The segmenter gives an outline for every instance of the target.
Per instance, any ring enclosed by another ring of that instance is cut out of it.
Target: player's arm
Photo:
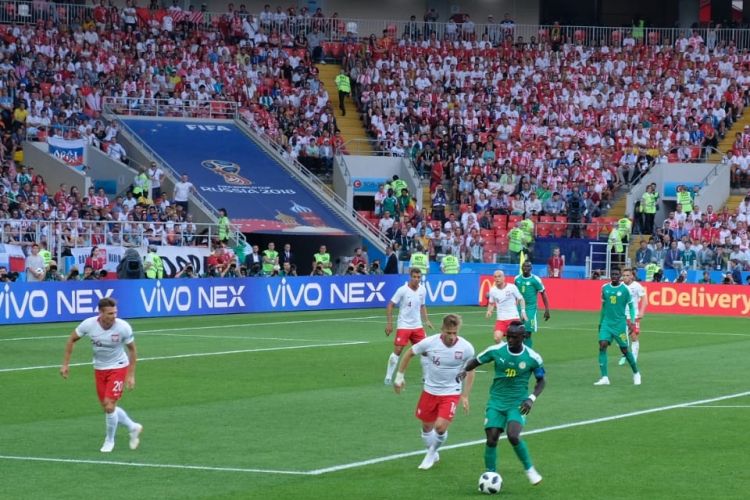
[[[528,316],[526,312],[526,306],[524,298],[519,294],[517,298],[517,306],[520,312],[521,318],[524,321],[528,321]]]
[[[128,358],[129,358],[129,364],[125,382],[128,389],[132,390],[135,386],[135,376],[137,357],[137,352],[135,343],[134,341],[126,345]]]
[[[545,371],[543,367],[539,367],[534,371],[536,382],[533,392],[522,402],[520,409],[521,413],[524,415],[528,414],[531,410],[535,402],[546,386]]]
[[[550,310],[548,298],[546,291],[544,289],[540,291],[545,309],[544,316],[545,321],[548,321],[550,318]]]
[[[434,327],[429,318],[428,312],[425,304],[422,304],[420,308],[423,323],[428,326],[431,330],[434,330]]]
[[[73,331],[67,340],[66,345],[64,351],[64,358],[60,369],[60,373],[63,378],[67,379],[69,372],[69,365],[75,342],[77,342],[81,338],[76,331]]]
[[[462,381],[467,378],[468,375],[476,368],[482,364],[479,361],[475,356],[465,363],[463,370],[459,372],[456,378],[457,381]]]
[[[605,313],[605,300],[606,298],[604,293],[604,289],[602,287],[601,301],[601,305],[599,323],[598,330],[602,329],[601,328],[601,326]]]
[[[400,394],[405,387],[405,372],[408,367],[409,363],[415,354],[412,347],[411,349],[410,347],[402,357],[394,380],[394,389],[397,394]]]
[[[463,380],[463,384],[462,393],[460,397],[460,402],[464,411],[468,416],[470,407],[469,401],[469,397],[473,386],[475,376],[475,372],[473,371],[466,372]]]
[[[635,321],[636,315],[636,308],[632,300],[628,300],[627,306],[629,314],[629,318],[633,318],[633,321]],[[628,319],[628,325],[630,325],[630,319]]]
[[[386,336],[389,336],[393,331],[393,315],[394,303],[390,300],[386,308],[386,316],[387,320],[386,324],[385,331]]]
[[[492,297],[490,296],[488,300],[488,304],[486,314],[486,318],[490,318],[494,309],[494,302]]]
[[[637,318],[639,319],[643,317],[644,317],[646,309],[648,305],[648,297],[644,289],[644,292],[641,298],[640,298],[638,306],[639,310]]]

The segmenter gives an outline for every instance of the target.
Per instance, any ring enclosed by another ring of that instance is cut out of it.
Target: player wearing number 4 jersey
[[[538,328],[537,318],[538,300],[538,295],[541,294],[545,309],[544,316],[545,321],[550,319],[549,303],[545,288],[540,278],[532,273],[532,265],[530,261],[525,261],[522,265],[522,274],[516,276],[514,283],[519,290],[524,299],[525,307],[525,312],[528,319],[523,323],[527,334],[523,343],[529,347],[533,347],[532,334],[536,333]]]
[[[405,387],[405,373],[412,358],[418,356],[427,362],[423,364],[424,388],[418,403],[416,415],[422,422],[422,439],[428,451],[418,469],[430,469],[439,459],[438,449],[447,439],[449,426],[454,417],[459,402],[467,415],[469,410],[469,397],[473,383],[473,372],[462,381],[458,377],[467,361],[474,357],[474,348],[469,342],[458,336],[461,322],[460,317],[450,313],[444,317],[440,334],[433,335],[412,346],[403,356],[394,383],[394,390],[399,394]]]
[[[390,336],[393,331],[393,310],[397,305],[399,309],[396,332],[393,351],[388,359],[386,375],[384,381],[385,385],[391,385],[393,373],[398,365],[399,357],[407,343],[416,344],[425,338],[425,332],[423,326],[423,321],[431,330],[433,326],[429,319],[425,303],[426,297],[426,288],[420,284],[422,274],[420,269],[413,267],[409,271],[409,281],[398,289],[387,305],[386,311],[387,321],[385,329],[386,336]]]
[[[635,270],[631,268],[623,270],[622,280],[628,288],[631,294],[632,303],[636,314],[635,318],[630,317],[630,329],[629,334],[631,342],[631,350],[634,358],[637,362],[639,351],[640,320],[644,317],[648,301],[646,293],[642,285],[635,280]],[[626,357],[622,356],[619,362],[619,366],[623,366],[627,361]]]
[[[611,282],[603,286],[601,298],[602,302],[599,329],[599,364],[601,377],[594,385],[602,386],[609,385],[607,349],[611,343],[615,341],[632,369],[634,385],[641,385],[641,375],[628,343],[628,327],[631,323],[626,314],[628,308],[630,317],[636,317],[629,289],[620,280],[620,269],[612,269],[610,274]]]
[[[117,405],[124,387],[132,390],[135,386],[136,348],[132,328],[126,321],[117,318],[117,304],[114,299],[106,297],[100,300],[98,304],[99,315],[85,320],[72,332],[65,347],[64,358],[60,371],[63,378],[68,379],[70,360],[75,343],[83,337],[89,337],[93,347],[93,361],[97,394],[105,414],[106,431],[105,440],[100,452],[109,453],[114,449],[116,431],[118,424],[128,428],[130,438],[129,445],[134,451],[139,445],[143,426],[132,421],[125,411]]]
[[[497,447],[500,434],[505,431],[516,455],[523,465],[530,483],[535,486],[543,479],[534,467],[525,442],[521,440],[520,435],[527,416],[546,385],[542,356],[522,343],[527,334],[521,321],[513,321],[508,328],[506,342],[488,348],[467,363],[465,371],[459,374],[459,380],[481,365],[494,362],[494,377],[486,410],[485,427],[486,438],[485,457],[486,471],[497,472]],[[532,394],[528,394],[529,380],[532,372],[537,380]]]
[[[488,297],[488,305],[486,313],[487,318],[491,317],[493,309],[497,308],[497,313],[494,331],[494,339],[496,343],[501,342],[511,322],[521,319],[527,322],[526,307],[524,299],[518,289],[514,284],[506,283],[504,272],[500,270],[494,272],[495,285],[490,289]]]

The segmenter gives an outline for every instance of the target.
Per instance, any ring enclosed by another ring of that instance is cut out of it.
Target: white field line
[[[356,317],[319,319],[273,322],[257,323],[247,323],[223,325],[206,326],[192,327],[188,326],[177,328],[146,330],[136,330],[136,334],[163,334],[162,332],[192,331],[203,330],[250,327],[300,324],[310,323],[352,321],[354,320],[379,318],[382,316],[366,316],[364,317]],[[54,339],[65,338],[69,337],[69,333],[65,335],[37,336],[31,337],[0,338],[0,342]],[[385,323],[385,316],[383,313],[382,318]]]
[[[523,436],[596,424],[659,412],[709,403],[746,396],[750,395],[750,391],[690,402],[671,405],[598,418],[535,429],[523,432]],[[421,450],[390,455],[367,460],[307,471],[311,475],[318,475],[371,465],[400,459],[408,457],[423,455],[426,451]],[[440,450],[456,449],[481,444],[486,441],[483,439],[444,446]],[[506,439],[505,434],[500,439]]]
[[[130,462],[78,459],[0,455],[0,460],[78,464],[127,466],[125,467],[159,468],[213,472],[229,472],[292,475],[314,476],[381,463],[424,454],[424,449],[420,450],[390,455],[362,461],[306,471],[297,471],[254,468],[167,464],[157,464]],[[750,395],[750,391],[713,398],[637,411],[616,415],[552,426],[528,431],[524,431],[523,435],[531,435],[606,422],[675,409],[693,407],[719,401],[742,397]],[[444,450],[457,449],[481,444],[486,441],[482,439],[445,446],[440,449]],[[500,439],[506,439],[505,434]]]
[[[309,472],[252,468],[207,466],[191,465],[159,464],[103,460],[70,459],[62,458],[11,456],[0,455],[0,460],[24,461],[58,463],[123,466],[141,468],[151,468],[206,471],[214,472],[231,472],[252,473],[271,474],[294,475],[310,475]]]
[[[342,342],[319,344],[292,346],[246,349],[215,352],[195,353],[161,356],[147,357],[139,358],[137,362],[200,357],[217,356],[236,354],[260,352],[292,350],[327,347],[348,346],[365,344],[370,343],[365,341],[354,341],[352,342]],[[0,369],[0,373],[38,370],[55,368],[59,368],[59,365],[46,365]],[[70,367],[79,366],[87,366],[92,364],[90,361],[83,363],[71,363]]]
[[[746,408],[744,409],[750,408],[750,405],[698,405],[696,406],[690,406],[687,408]]]

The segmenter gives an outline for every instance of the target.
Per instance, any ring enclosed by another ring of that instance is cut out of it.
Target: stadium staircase
[[[746,125],[750,125],[750,113],[745,113],[738,121],[734,123],[731,129],[727,131],[723,139],[719,142],[718,151],[714,151],[709,157],[709,162],[721,162],[723,156],[727,151],[731,150],[735,139],[735,135],[737,131],[742,131]]]
[[[345,141],[346,148],[351,155],[372,155],[373,151],[363,122],[360,118],[359,113],[351,98],[347,99],[345,106],[348,112],[345,117],[341,112],[338,106],[338,92],[335,83],[335,78],[340,72],[342,66],[338,64],[318,64],[317,68],[319,72],[319,79],[324,84],[329,96],[329,100],[332,105],[337,125]]]
[[[730,195],[725,205],[730,213],[736,213],[739,206],[744,200],[745,194],[739,194],[735,195]]]

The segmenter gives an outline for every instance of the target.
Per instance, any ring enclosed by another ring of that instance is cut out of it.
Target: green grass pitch
[[[439,462],[429,471],[416,470],[423,455],[419,423],[412,414],[421,389],[418,363],[409,368],[406,393],[398,396],[382,382],[392,340],[384,335],[384,310],[358,310],[133,320],[139,354],[136,390],[126,393],[120,405],[145,427],[140,449],[129,451],[126,432],[121,427],[114,452],[99,454],[105,423],[95,395],[88,341],[77,343],[69,380],[58,376],[65,340],[75,324],[0,326],[0,499],[102,498],[113,499],[187,498],[236,499],[442,499],[481,498],[475,486],[483,467],[483,417],[490,372],[478,373],[468,416],[458,412]],[[647,316],[643,321],[640,362],[644,385],[633,386],[629,367],[618,367],[615,349],[610,348],[610,387],[593,387],[598,377],[596,327],[598,313],[556,312],[535,337],[535,348],[543,355],[549,384],[529,416],[525,440],[544,482],[532,488],[506,440],[499,444],[499,468],[505,482],[500,497],[547,499],[599,499],[746,498],[750,487],[750,329],[746,318]],[[462,334],[479,350],[491,344],[492,321],[485,319],[481,308],[430,309],[435,325],[446,312],[460,312],[465,320]]]

